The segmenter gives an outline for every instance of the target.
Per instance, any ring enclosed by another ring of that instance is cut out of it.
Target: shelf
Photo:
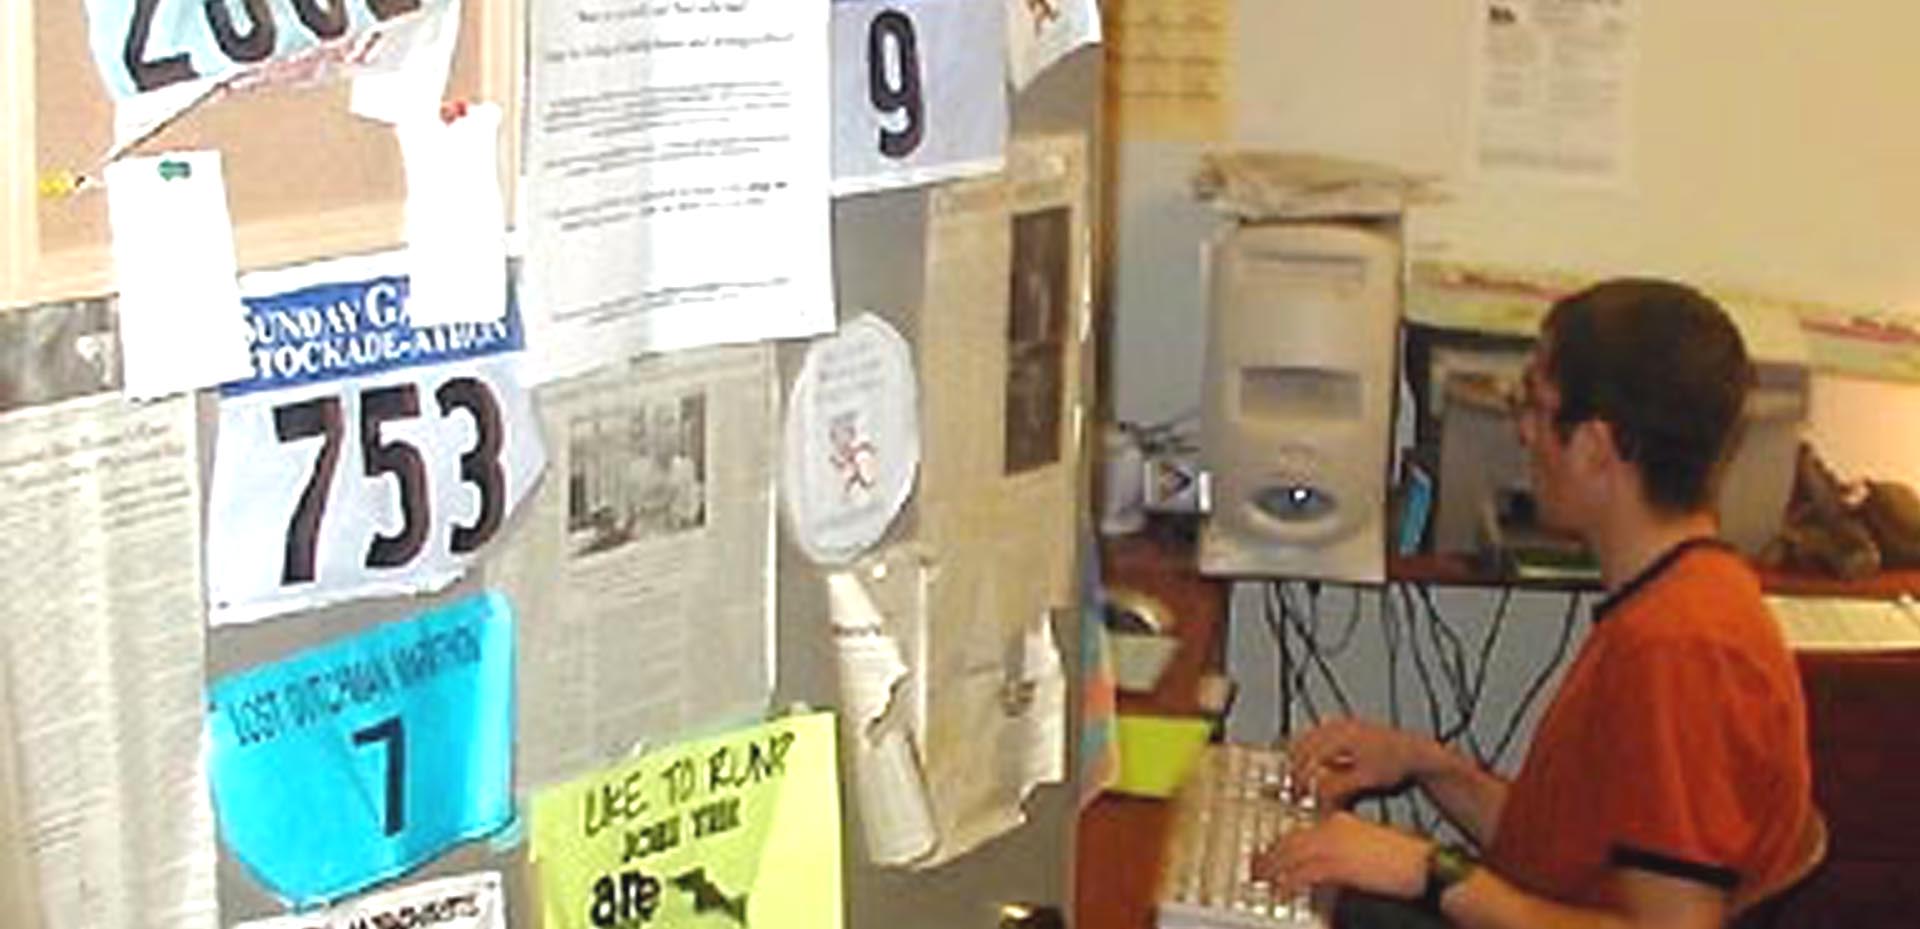
[[[1390,581],[1443,586],[1509,586],[1521,589],[1598,591],[1598,584],[1589,582],[1515,580],[1490,574],[1465,555],[1443,554],[1424,554],[1391,558],[1388,569]],[[1893,599],[1903,595],[1920,597],[1920,570],[1909,569],[1886,571],[1858,580],[1845,580],[1823,576],[1787,572],[1755,567],[1765,591],[1775,595],[1801,596],[1852,597],[1867,599]]]

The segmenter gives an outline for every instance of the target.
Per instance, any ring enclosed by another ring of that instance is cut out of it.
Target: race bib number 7
[[[492,542],[545,463],[536,420],[515,368],[521,344],[518,316],[511,311],[499,322],[414,328],[407,321],[407,278],[380,274],[357,280],[337,280],[246,298],[254,377],[223,388],[211,490],[207,572],[213,623],[241,622],[360,596],[418,592],[449,584],[478,552]]]

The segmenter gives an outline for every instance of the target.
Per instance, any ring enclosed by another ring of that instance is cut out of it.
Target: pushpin
[[[41,197],[49,199],[71,195],[77,191],[84,181],[83,177],[70,170],[57,169],[41,172],[38,181],[38,192]]]
[[[190,163],[183,161],[169,159],[160,161],[157,172],[162,180],[169,181],[190,178],[192,171]]]

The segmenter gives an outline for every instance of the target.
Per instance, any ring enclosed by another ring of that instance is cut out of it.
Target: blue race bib
[[[268,889],[301,906],[337,898],[426,862],[458,842],[495,832],[510,820],[514,629],[510,606],[500,594],[486,593],[222,679],[211,687],[212,785],[221,834],[232,851]]]

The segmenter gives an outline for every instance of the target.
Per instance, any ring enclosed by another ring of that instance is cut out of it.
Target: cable
[[[1503,587],[1487,631],[1483,637],[1478,657],[1478,665],[1470,696],[1472,707],[1471,714],[1477,721],[1478,711],[1484,696],[1494,647],[1503,629],[1513,593],[1513,587]],[[1480,743],[1477,728],[1469,726],[1467,734],[1470,748],[1481,765],[1486,766],[1492,762]]]
[[[1318,596],[1310,596],[1308,600],[1309,610],[1304,625],[1298,613],[1283,614],[1300,636],[1308,650],[1311,666],[1303,662],[1300,670],[1301,678],[1295,682],[1302,685],[1300,691],[1303,695],[1309,692],[1304,686],[1304,672],[1312,668],[1317,668],[1328,690],[1340,708],[1342,716],[1353,717],[1352,704],[1321,648],[1317,638],[1312,632],[1319,627]],[[1320,720],[1316,711],[1313,715],[1316,723]]]
[[[1398,618],[1394,614],[1389,586],[1379,587],[1377,598],[1387,662],[1388,706],[1389,723],[1395,730],[1404,729],[1404,719],[1400,707],[1398,680],[1400,630]],[[1410,826],[1416,821],[1418,809],[1413,797],[1401,795],[1406,811],[1406,819]],[[1393,815],[1392,796],[1381,797],[1382,806],[1387,810],[1387,821],[1394,824],[1398,821]]]
[[[1438,695],[1420,650],[1418,634],[1410,628],[1407,640],[1410,655],[1426,699],[1429,722],[1428,732],[1437,739],[1443,730],[1440,716]],[[1404,584],[1399,588],[1410,625],[1414,611],[1411,595]]]
[[[1334,657],[1343,653],[1351,643],[1359,626],[1362,603],[1362,593],[1359,585],[1351,585],[1352,599],[1348,622],[1341,632],[1336,644],[1329,646],[1315,644],[1327,657]]]
[[[1275,728],[1275,744],[1284,744],[1289,736],[1290,696],[1287,677],[1288,669],[1286,635],[1284,627],[1279,619],[1277,594],[1272,581],[1262,585],[1263,594],[1261,616],[1275,642],[1276,685],[1279,692],[1279,704]]]
[[[1562,662],[1571,639],[1581,595],[1577,590],[1569,596],[1568,607],[1563,619],[1561,632],[1552,658],[1534,677],[1509,720],[1506,729],[1496,745],[1493,762],[1497,765],[1504,757],[1508,746],[1516,734],[1531,705],[1554,672]]]
[[[1465,692],[1465,647],[1458,635],[1446,621],[1434,602],[1428,587],[1416,584],[1411,586],[1418,592],[1428,623],[1428,637],[1435,650],[1436,660],[1444,676],[1455,688],[1456,702]],[[1443,648],[1442,637],[1451,651]]]
[[[1480,687],[1484,682],[1494,631],[1482,640],[1477,671],[1472,672],[1478,679],[1478,684],[1470,681],[1464,642],[1444,616],[1427,585],[1414,585],[1426,610],[1430,636],[1445,678],[1453,690],[1457,721],[1439,738],[1443,743],[1455,744],[1465,735],[1469,751],[1484,764],[1484,754],[1474,727],[1479,707]],[[1496,623],[1502,621],[1512,588],[1503,588],[1501,601],[1496,611]],[[1442,635],[1451,647],[1452,661],[1446,662],[1447,653],[1442,647]]]
[[[1470,727],[1473,714],[1467,698],[1468,686],[1466,677],[1464,645],[1433,602],[1427,587],[1414,585],[1425,608],[1425,616],[1428,639],[1434,650],[1436,663],[1442,679],[1452,691],[1452,704],[1457,717],[1455,723],[1436,735],[1443,744],[1452,744]],[[1451,661],[1449,655],[1447,645],[1451,645]]]
[[[1291,686],[1308,718],[1309,724],[1318,725],[1321,715],[1306,678],[1313,667],[1307,660],[1295,660],[1292,667]],[[1309,658],[1318,658],[1317,645],[1307,630],[1303,626],[1284,582],[1279,582],[1280,616],[1283,627],[1300,636]]]
[[[1426,697],[1431,732],[1437,733],[1440,728],[1437,699],[1420,653],[1417,634],[1413,629],[1412,604],[1402,585],[1400,590],[1407,626],[1404,639]],[[1430,833],[1430,825],[1417,793],[1403,794],[1409,822],[1416,831]],[[1390,588],[1383,589],[1383,628],[1394,629],[1389,646],[1390,655],[1396,653],[1401,638],[1400,617],[1392,620]],[[1399,714],[1397,691],[1390,696],[1390,713],[1392,725],[1397,729],[1404,729],[1403,718]],[[1397,659],[1389,663],[1397,664]]]

